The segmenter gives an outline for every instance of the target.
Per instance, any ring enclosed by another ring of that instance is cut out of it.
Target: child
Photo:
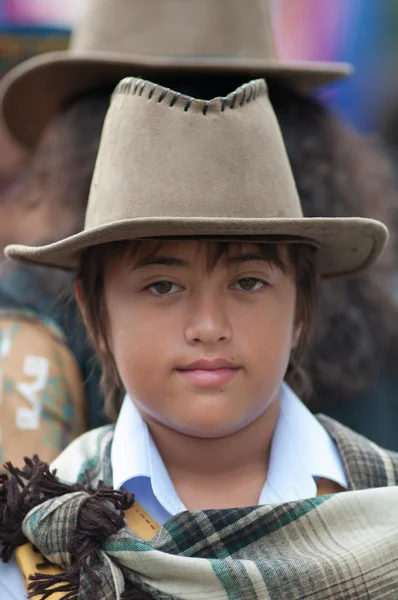
[[[67,237],[82,228],[91,178],[100,135],[111,92],[121,77],[132,73],[155,78],[159,82],[186,94],[207,99],[225,94],[251,77],[267,77],[271,98],[282,129],[305,216],[371,216],[391,224],[391,208],[396,206],[396,195],[386,176],[383,158],[307,93],[301,93],[348,74],[348,66],[338,63],[276,61],[268,0],[192,0],[178,3],[172,0],[84,0],[82,18],[73,32],[71,46],[67,51],[41,55],[28,60],[7,74],[0,83],[1,117],[14,137],[34,151],[16,198],[8,198],[1,211],[9,241],[39,245]],[[71,288],[71,278],[56,269],[42,269],[10,264],[0,279],[0,336],[14,338],[2,359],[3,385],[0,413],[1,453],[4,459],[19,463],[23,446],[26,455],[35,452],[50,462],[78,432],[104,424],[97,382],[100,377],[85,343],[85,332],[76,316],[76,303],[59,302]],[[397,311],[381,285],[395,279],[395,260],[391,263],[386,252],[377,273],[361,274],[355,279],[343,279],[322,289],[317,334],[306,357],[306,367],[312,383],[312,403],[383,444],[398,449],[395,402],[395,360],[398,338],[395,334]],[[50,368],[31,378],[28,357],[33,354]],[[35,407],[20,391],[21,384],[25,390],[35,386]],[[27,411],[31,418],[22,428],[18,415]],[[65,353],[69,369],[58,358]],[[70,380],[71,369],[78,375]],[[59,400],[62,386],[64,402]]]
[[[132,73],[150,77],[156,71],[164,85],[204,99],[223,95],[255,74],[262,77],[269,72],[300,85],[315,86],[345,76],[349,70],[344,64],[306,63],[292,64],[276,60],[272,48],[267,0],[246,0],[244,7],[239,0],[222,0],[179,2],[169,0],[86,0],[82,4],[82,15],[73,32],[69,50],[35,56],[13,69],[0,83],[1,116],[12,135],[26,146],[33,148],[33,154],[15,195],[2,205],[1,218],[8,224],[0,242],[1,253],[6,242],[40,245],[64,238],[82,229],[91,179],[101,131],[111,93],[121,78]],[[99,374],[85,341],[85,331],[77,317],[77,304],[69,302],[71,277],[59,270],[34,268],[26,265],[9,265],[0,275],[0,337],[10,340],[0,352],[2,372],[0,415],[0,464],[7,460],[18,463],[22,460],[21,447],[28,456],[36,452],[49,463],[81,432],[104,424],[98,381]]]
[[[303,218],[297,192],[264,80],[250,82],[224,97],[204,102],[143,80],[131,78],[118,84],[107,116],[94,173],[84,232],[43,247],[10,246],[7,255],[28,262],[77,269],[76,295],[103,368],[108,415],[122,390],[127,393],[116,424],[89,432],[74,442],[55,462],[61,482],[37,459],[27,462],[23,472],[8,465],[9,475],[2,475],[0,537],[6,562],[18,545],[21,569],[27,574],[26,540],[65,571],[39,572],[29,586],[34,598],[48,598],[126,598],[300,598],[323,599],[393,598],[398,584],[398,558],[396,505],[398,457],[379,448],[330,419],[312,416],[285,381],[295,386],[315,307],[318,278],[355,273],[372,264],[386,243],[387,229],[379,222],[367,219]],[[0,578],[1,598],[23,598],[23,592],[6,596],[7,587],[16,589],[17,565],[4,566]],[[122,517],[125,510],[134,517],[129,531]]]

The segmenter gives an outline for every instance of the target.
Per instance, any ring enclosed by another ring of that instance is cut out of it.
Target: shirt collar
[[[270,460],[267,480],[260,495],[259,504],[266,504],[292,501],[316,496],[316,478],[321,477],[334,481],[344,488],[348,488],[341,458],[334,442],[323,427],[287,385],[283,383],[281,397],[280,410],[271,446]],[[111,461],[113,472],[113,487],[118,489],[135,478],[148,477],[151,483],[154,496],[164,509],[171,515],[184,511],[185,507],[180,500],[146,424],[142,418],[130,397],[126,395],[115,428],[111,454]]]
[[[283,382],[281,397],[280,410],[271,446],[268,476],[260,497],[260,504],[292,501],[316,496],[317,492],[316,483],[317,478],[321,477],[336,482],[344,488],[348,487],[342,461],[336,445],[325,429],[289,387]]]
[[[123,402],[115,428],[111,452],[111,462],[113,474],[113,487],[117,490],[133,479],[140,477],[148,477],[155,497],[160,504],[169,514],[173,515],[186,510],[178,496],[170,477],[145,422],[138,411],[130,397],[126,396]]]

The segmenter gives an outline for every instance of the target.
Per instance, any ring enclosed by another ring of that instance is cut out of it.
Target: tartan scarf
[[[284,600],[288,599],[329,600],[392,599],[398,597],[398,465],[398,455],[384,450],[329,418],[319,415],[320,421],[336,442],[343,460],[350,491],[337,494],[281,504],[222,510],[187,511],[172,518],[157,532],[151,541],[145,541],[126,527],[122,514],[134,501],[126,492],[111,490],[112,476],[110,458],[113,430],[112,425],[89,432],[74,442],[56,462],[61,478],[76,482],[70,485],[63,483],[39,459],[27,460],[23,471],[8,465],[8,475],[3,475],[0,490],[0,540],[4,545],[2,560],[10,558],[14,547],[30,540],[49,561],[66,569],[61,576],[37,575],[30,585],[31,595],[38,599],[52,598],[49,588],[55,583],[61,584],[65,600],[151,598],[157,600],[199,600],[207,597],[218,600]]]

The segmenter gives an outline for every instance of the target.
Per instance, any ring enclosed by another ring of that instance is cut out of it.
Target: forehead
[[[213,267],[219,263],[227,263],[229,258],[240,257],[251,257],[264,260],[271,263],[281,263],[287,265],[288,261],[286,244],[271,242],[231,241],[199,240],[141,240],[130,243],[125,249],[124,256],[138,265],[146,260],[154,260],[158,257],[168,257],[181,260],[190,263],[205,262]]]

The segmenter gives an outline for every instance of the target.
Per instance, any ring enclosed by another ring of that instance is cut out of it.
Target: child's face
[[[280,387],[288,364],[291,350],[296,344],[299,325],[295,319],[296,296],[295,280],[285,247],[279,248],[284,270],[262,258],[259,244],[234,243],[214,266],[209,266],[208,242],[190,241],[164,243],[145,241],[140,244],[134,253],[127,252],[120,258],[110,260],[105,271],[105,296],[108,313],[108,338],[123,384],[148,423],[155,421],[186,435],[213,438],[233,434],[256,420],[279,398]]]

